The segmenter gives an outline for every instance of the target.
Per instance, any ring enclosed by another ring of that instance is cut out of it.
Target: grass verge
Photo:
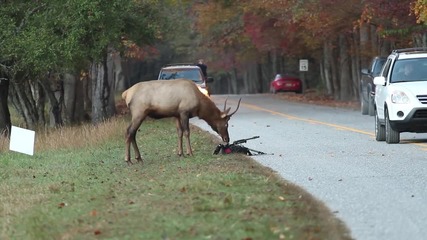
[[[124,144],[123,133],[127,126],[127,118],[118,118],[95,127],[66,128],[37,136],[35,157],[4,151],[5,140],[0,144],[0,239],[230,239],[350,239],[348,230],[324,205],[311,197],[308,193],[278,177],[275,172],[242,155],[211,155],[218,141],[207,133],[197,128],[192,128],[192,145],[195,156],[182,158],[176,155],[176,134],[174,125],[170,119],[144,122],[136,138],[143,152],[144,164],[135,164],[129,167],[124,162]]]

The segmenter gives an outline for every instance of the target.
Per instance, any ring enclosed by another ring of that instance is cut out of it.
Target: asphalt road
[[[223,108],[224,101],[228,96],[228,105],[234,110],[238,99],[242,98],[240,109],[229,121],[229,132],[231,141],[260,135],[260,138],[248,141],[244,146],[274,155],[252,156],[256,161],[276,171],[285,179],[302,187],[318,199],[324,202],[337,217],[344,221],[351,231],[353,238],[360,240],[376,240],[427,239],[427,134],[401,133],[401,144],[388,144],[376,141],[374,135],[374,118],[353,110],[297,103],[280,100],[267,95],[217,95],[212,97],[219,108]],[[204,121],[194,118],[190,122],[213,133]]]

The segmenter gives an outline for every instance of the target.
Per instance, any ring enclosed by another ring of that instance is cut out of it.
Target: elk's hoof
[[[139,162],[143,163],[143,161],[141,157],[136,157],[138,158],[135,158],[138,164]]]
[[[132,161],[130,160],[125,160],[125,161],[129,167],[130,166],[133,165]]]

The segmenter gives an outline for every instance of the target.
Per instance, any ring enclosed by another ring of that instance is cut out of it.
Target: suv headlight
[[[402,91],[394,91],[391,95],[391,102],[397,104],[406,104],[410,103],[409,97]]]

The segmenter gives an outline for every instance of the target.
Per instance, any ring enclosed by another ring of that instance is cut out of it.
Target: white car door
[[[387,87],[386,87],[389,83],[389,79],[390,73],[389,73],[392,60],[392,59],[388,58],[386,63],[385,63],[381,72],[379,76],[374,78],[375,90],[375,101],[377,114],[379,119],[384,119],[384,109],[385,103],[387,96]]]

